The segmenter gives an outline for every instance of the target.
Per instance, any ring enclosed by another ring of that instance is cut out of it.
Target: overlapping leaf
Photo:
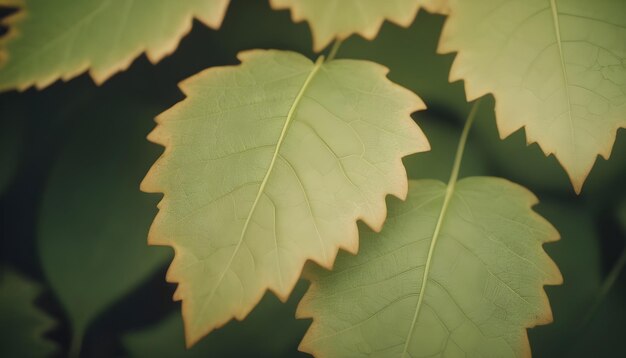
[[[145,51],[152,62],[156,62],[175,49],[180,38],[189,31],[194,17],[213,28],[219,27],[224,16],[229,0],[188,0],[183,2],[167,0],[134,0],[124,1],[102,0],[54,0],[31,0],[25,3],[15,0],[2,0],[11,5],[21,5],[24,9],[5,20],[4,24],[11,27],[10,35],[0,41],[1,56],[0,81],[0,90],[15,89],[23,90],[33,85],[42,88],[59,79],[67,80],[89,69],[94,80],[100,84],[115,73],[128,67],[133,59]]]
[[[174,246],[176,253],[167,278],[179,284],[174,298],[181,299],[187,342],[191,345],[204,335],[233,318],[244,319],[268,288],[285,301],[299,277],[305,261],[310,259],[327,268],[331,267],[339,247],[355,253],[359,244],[356,220],[360,219],[376,230],[380,230],[386,214],[385,195],[391,194],[404,199],[407,189],[407,179],[401,160],[403,156],[428,149],[427,140],[410,117],[410,113],[423,107],[421,100],[413,93],[391,82],[385,77],[387,69],[372,62],[351,60],[312,61],[294,52],[254,50],[239,54],[240,66],[211,68],[183,82],[181,86],[187,98],[157,118],[158,125],[148,138],[167,147],[165,153],[155,164],[143,182],[142,190],[166,193],[148,237],[151,244]]]
[[[363,228],[360,253],[355,257],[346,255],[338,258],[333,271],[317,270],[309,274],[312,285],[298,307],[298,316],[313,317],[313,323],[299,348],[320,357],[354,357],[365,356],[384,357],[477,356],[500,357],[527,356],[531,353],[525,328],[550,322],[552,318],[549,303],[542,285],[559,283],[561,279],[558,269],[543,250],[541,244],[558,239],[558,233],[547,221],[530,209],[538,201],[528,190],[502,179],[485,177],[474,177],[459,181],[454,190],[438,181],[428,180],[412,181],[406,203],[395,201],[389,205],[389,217],[380,235]]]
[[[0,273],[0,325],[3,329],[3,334],[0,335],[0,357],[46,357],[53,353],[55,346],[52,342],[44,339],[43,334],[53,326],[53,320],[41,310],[35,306],[35,301],[41,292],[41,287],[11,270],[3,269]]]
[[[608,159],[619,127],[626,127],[626,15],[626,2],[619,0],[481,0],[473,1],[451,0],[449,4],[451,14],[445,24],[440,45],[440,52],[458,52],[450,74],[450,80],[464,80],[468,99],[477,98],[489,92],[494,93],[500,136],[505,137],[524,126],[528,143],[537,142],[546,155],[554,154],[569,175],[575,189],[579,192],[598,155]]]
[[[414,20],[418,10],[422,7],[429,11],[443,13],[447,12],[447,0],[359,0],[355,1],[327,0],[269,0],[274,9],[290,9],[295,22],[307,20],[310,24],[313,33],[314,51],[320,51],[334,39],[344,39],[356,33],[370,40],[375,38],[385,19],[404,27],[409,26]]]

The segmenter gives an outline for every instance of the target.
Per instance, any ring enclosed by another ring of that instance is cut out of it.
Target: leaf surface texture
[[[0,90],[15,89],[23,90],[33,85],[42,89],[58,79],[68,80],[87,70],[97,83],[102,83],[116,72],[126,69],[135,58],[145,51],[151,61],[156,62],[175,49],[181,37],[190,31],[194,17],[213,28],[219,28],[230,0],[188,0],[184,1],[160,0],[130,0],[126,1],[104,0],[54,0],[31,0],[23,4],[22,10],[5,20],[4,24],[11,27],[11,33],[0,41],[0,65]],[[22,2],[11,0],[9,4]]]
[[[330,269],[339,247],[355,253],[358,246],[357,219],[379,231],[386,215],[385,197],[388,193],[404,199],[407,189],[407,180],[401,157],[429,149],[428,142],[409,114],[425,106],[415,94],[387,80],[387,69],[372,62],[351,60],[318,61],[314,63],[295,52],[255,50],[240,53],[241,65],[211,68],[183,82],[181,87],[187,98],[158,117],[158,125],[148,138],[166,147],[164,154],[155,164],[143,182],[143,191],[165,193],[149,236],[150,244],[174,246],[176,255],[168,273],[168,280],[179,283],[174,299],[181,299],[187,342],[191,344],[233,318],[244,319],[268,288],[285,301],[299,277],[303,265],[308,258]]]
[[[356,33],[370,40],[376,37],[385,19],[407,28],[414,20],[418,10],[422,7],[429,11],[443,13],[447,12],[447,0],[352,0],[269,0],[274,9],[290,9],[293,21],[298,22],[305,20],[309,22],[313,33],[314,51],[320,51],[335,39],[344,39]]]
[[[363,228],[360,253],[355,257],[345,255],[338,258],[332,272],[319,269],[307,273],[312,282],[298,309],[299,317],[313,317],[313,322],[299,348],[320,357],[425,357],[442,356],[449,357],[478,356],[501,357],[530,356],[530,349],[525,328],[552,321],[551,310],[542,285],[559,283],[561,279],[558,269],[543,250],[541,244],[558,239],[558,233],[547,221],[531,210],[537,199],[524,188],[499,178],[475,177],[459,181],[448,202],[444,204],[447,186],[439,181],[428,180],[412,181],[406,202],[395,201],[389,205],[389,216],[380,235]]]
[[[464,80],[468,99],[474,99],[491,92],[495,96],[498,127],[501,137],[505,137],[524,126],[528,143],[537,142],[546,155],[553,154],[566,170],[575,189],[579,193],[599,154],[608,159],[619,127],[626,127],[626,15],[626,2],[619,0],[486,0],[468,1],[450,0],[449,5],[451,14],[444,27],[439,50],[444,53],[458,52],[450,73],[450,80]]]

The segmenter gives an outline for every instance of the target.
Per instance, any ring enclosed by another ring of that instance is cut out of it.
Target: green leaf
[[[542,285],[561,283],[559,271],[543,250],[542,243],[558,240],[558,233],[547,221],[530,209],[538,201],[529,191],[504,179],[485,177],[474,177],[461,180],[453,187],[431,179],[411,182],[409,196],[404,204],[396,200],[390,203],[388,219],[380,235],[363,228],[360,253],[355,257],[344,255],[338,258],[333,271],[318,270],[308,275],[313,283],[298,307],[299,317],[313,317],[313,323],[303,340],[300,349],[318,356],[377,356],[381,357],[472,356],[504,357],[530,355],[530,349],[525,328],[550,322],[552,318],[549,303]]]
[[[56,348],[52,342],[43,338],[43,334],[52,328],[54,321],[45,313],[35,306],[35,301],[41,292],[40,286],[34,283],[11,270],[4,269],[0,273],[0,327],[4,327],[0,339],[0,357],[46,357],[53,353]]]
[[[142,331],[132,333],[125,336],[124,341],[131,358],[152,358],[233,357],[293,357],[296,352],[297,345],[308,326],[308,322],[301,320],[296,320],[294,316],[297,304],[307,286],[302,282],[296,288],[288,303],[284,304],[270,294],[265,295],[259,304],[243,322],[231,322],[225,327],[216,332],[189,349],[185,348],[183,325],[180,315],[174,313],[155,326]]]
[[[74,131],[68,134],[67,141],[53,169],[45,191],[40,215],[38,244],[44,272],[60,302],[67,312],[74,336],[72,349],[79,350],[82,337],[91,322],[109,306],[147,278],[166,262],[171,255],[166,250],[149,248],[145,242],[151,219],[154,215],[155,200],[139,191],[139,184],[143,175],[159,152],[144,140],[155,111],[134,98],[134,102],[117,101],[113,107],[105,99],[99,107],[93,107],[87,114],[89,121],[79,121]]]
[[[164,154],[155,164],[142,184],[145,191],[166,193],[149,234],[150,244],[174,246],[176,254],[168,273],[168,280],[179,284],[174,298],[181,300],[187,341],[189,345],[233,318],[244,319],[268,288],[285,301],[298,279],[305,261],[312,260],[330,269],[339,248],[355,253],[358,246],[357,219],[379,231],[386,215],[385,195],[391,194],[404,199],[407,189],[407,180],[401,157],[429,149],[428,142],[410,116],[413,111],[423,108],[423,102],[414,94],[386,79],[387,69],[372,62],[351,60],[318,61],[314,63],[295,52],[255,50],[240,53],[241,66],[211,68],[183,82],[181,87],[187,98],[157,118],[158,125],[148,138],[167,147]]]
[[[290,9],[293,21],[298,22],[307,20],[310,24],[313,33],[314,47],[316,52],[320,51],[335,39],[342,40],[356,33],[370,40],[376,37],[385,19],[407,28],[414,20],[418,10],[422,7],[432,12],[447,13],[447,1],[441,0],[388,0],[384,1],[374,0],[345,1],[327,0],[270,0],[271,6],[275,9]]]
[[[213,28],[218,28],[222,22],[229,0],[189,0],[182,2],[167,0],[142,0],[124,1],[102,0],[29,0],[21,11],[11,16],[3,22],[12,28],[10,35],[0,41],[0,47],[6,55],[0,57],[0,63],[5,62],[0,70],[0,90],[15,89],[23,90],[33,85],[42,89],[58,79],[68,80],[88,70],[96,83],[100,84],[116,72],[126,69],[136,57],[145,51],[149,60],[154,63],[175,50],[180,38],[190,31],[194,17]],[[4,62],[1,57],[7,58]]]
[[[450,80],[464,80],[468,100],[478,98],[490,92],[495,95],[498,126],[501,137],[505,137],[525,126],[528,143],[537,142],[546,155],[553,154],[566,170],[576,191],[580,191],[599,154],[608,159],[619,127],[626,127],[626,2],[621,0],[479,0],[473,1],[451,0],[449,4],[451,13],[444,27],[439,50],[444,53],[458,52],[450,73]]]

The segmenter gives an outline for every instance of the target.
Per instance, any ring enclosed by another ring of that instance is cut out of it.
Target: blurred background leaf
[[[267,293],[261,301],[244,321],[231,321],[224,327],[212,333],[189,350],[185,350],[185,344],[182,319],[179,312],[168,316],[156,325],[141,331],[128,334],[124,339],[130,357],[143,358],[164,358],[175,357],[179,358],[206,357],[273,357],[300,356],[305,357],[309,355],[297,351],[298,342],[304,334],[309,324],[308,320],[295,320],[296,307],[307,286],[302,280],[296,287],[287,303],[283,304],[272,293]]]
[[[157,111],[141,101],[126,101],[115,98],[113,103],[103,99],[89,108],[84,117],[66,136],[65,143],[52,170],[42,199],[41,218],[39,222],[39,250],[45,274],[69,317],[73,333],[72,349],[78,350],[85,330],[94,318],[108,306],[135,287],[167,262],[169,249],[148,247],[146,238],[149,226],[156,212],[157,198],[144,195],[138,191],[138,185],[148,168],[147,164],[154,160],[160,150],[146,141],[145,136],[152,126],[151,119]]]
[[[2,268],[0,272],[0,326],[2,330],[0,337],[0,357],[45,357],[50,355],[56,348],[53,342],[43,337],[44,333],[54,325],[53,319],[36,306],[35,302],[42,290],[40,286],[10,269]]]
[[[571,341],[578,332],[585,310],[590,306],[602,283],[601,254],[599,246],[599,234],[594,225],[593,219],[588,209],[579,204],[565,205],[557,201],[545,200],[537,206],[537,211],[555,226],[561,235],[561,240],[544,246],[546,250],[556,263],[560,269],[564,279],[564,284],[559,286],[545,287],[551,302],[554,320],[553,324],[537,327],[529,331],[533,355],[540,357],[551,357],[562,356],[569,348]]]

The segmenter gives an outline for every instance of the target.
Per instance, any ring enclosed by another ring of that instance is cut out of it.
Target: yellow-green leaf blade
[[[375,38],[385,19],[404,27],[408,27],[413,21],[419,8],[423,7],[429,11],[446,13],[447,9],[447,1],[443,0],[388,0],[382,1],[374,0],[341,1],[333,0],[270,0],[271,6],[276,9],[290,9],[295,22],[306,20],[310,23],[313,34],[315,51],[320,51],[334,39],[344,39],[355,33],[360,35],[367,39]]]
[[[58,79],[68,80],[87,70],[97,83],[102,83],[116,72],[126,69],[135,58],[145,51],[152,62],[156,62],[175,49],[180,38],[190,30],[194,16],[212,28],[220,27],[229,0],[190,0],[181,2],[166,0],[133,0],[125,1],[103,0],[85,0],[81,1],[65,0],[50,1],[44,0],[31,0],[24,4],[24,9],[7,19],[6,24],[11,26],[11,35],[0,42],[4,60],[0,57],[0,90],[15,89],[22,90],[34,85],[42,89]]]
[[[158,125],[148,138],[167,147],[165,153],[155,164],[143,182],[142,190],[166,193],[150,232],[149,243],[174,246],[176,255],[168,273],[168,280],[180,283],[174,298],[181,299],[188,344],[192,344],[212,330],[233,318],[244,319],[268,288],[286,300],[300,274],[303,265],[308,258],[330,268],[339,247],[355,253],[358,246],[357,218],[379,230],[386,216],[385,195],[390,194],[403,198],[406,194],[407,180],[401,157],[429,149],[426,139],[410,117],[410,113],[423,107],[421,100],[413,93],[387,80],[385,67],[366,61],[342,60],[315,63],[294,52],[254,50],[240,53],[241,65],[209,69],[183,82],[181,87],[188,97],[157,118]]]
[[[494,94],[499,132],[504,137],[525,126],[528,143],[537,142],[547,156],[553,153],[568,173],[576,191],[580,190],[598,155],[609,158],[618,127],[626,127],[626,11],[626,2],[619,0],[497,0],[460,1],[454,0],[449,2],[451,13],[444,27],[440,47],[441,52],[458,52],[450,74],[450,80],[464,80],[468,99],[473,99],[490,92]]]
[[[528,191],[505,180],[485,177],[475,177],[459,181],[445,211],[431,261],[427,257],[440,216],[446,190],[446,184],[431,180],[412,181],[406,203],[395,201],[389,205],[389,216],[382,232],[378,235],[366,229],[362,230],[361,250],[356,257],[338,257],[333,271],[316,270],[310,274],[312,285],[298,308],[299,316],[313,317],[313,323],[301,345],[301,349],[319,356],[376,356],[380,357],[473,356],[489,356],[500,357],[529,355],[530,351],[525,328],[551,321],[551,311],[542,285],[560,283],[561,277],[559,271],[543,250],[542,244],[558,238],[558,233],[549,223],[531,210],[537,199]],[[421,287],[425,294],[420,303]]]
[[[5,357],[47,357],[55,350],[55,345],[50,341],[44,339],[43,334],[53,327],[53,319],[35,306],[35,301],[41,292],[41,287],[11,270],[3,268],[0,274],[0,325],[4,330],[0,338],[0,356]]]

